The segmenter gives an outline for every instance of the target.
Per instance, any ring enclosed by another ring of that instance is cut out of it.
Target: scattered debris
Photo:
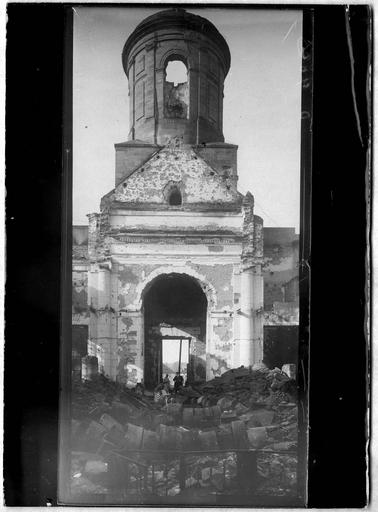
[[[296,479],[297,420],[296,383],[287,373],[277,368],[270,370],[262,365],[255,369],[243,368],[234,369],[200,386],[189,386],[189,392],[168,395],[164,401],[154,402],[154,393],[138,394],[99,375],[90,381],[74,383],[72,395],[73,413],[71,434],[72,450],[71,488],[73,496],[106,493],[128,484],[128,493],[140,492],[173,497],[185,488],[207,489],[217,492],[231,492],[242,485],[245,493],[251,479],[250,470],[241,470],[248,475],[238,483],[237,473],[249,463],[248,453],[258,453],[257,476],[259,492],[284,493],[295,487]],[[181,452],[186,452],[184,474],[180,457]]]

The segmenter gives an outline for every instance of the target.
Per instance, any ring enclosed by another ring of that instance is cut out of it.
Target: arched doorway
[[[161,381],[162,375],[167,373],[172,376],[178,370],[191,382],[206,380],[206,336],[207,302],[206,296],[197,280],[189,275],[174,273],[158,275],[154,280],[150,282],[143,295],[143,305],[145,334],[144,367],[144,382],[146,387],[150,389],[155,387]]]

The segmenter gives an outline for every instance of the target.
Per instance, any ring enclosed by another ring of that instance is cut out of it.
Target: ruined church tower
[[[89,214],[89,265],[88,280],[89,330],[88,353],[97,356],[100,372],[131,387],[143,379],[145,387],[154,388],[164,374],[179,369],[191,383],[210,379],[231,368],[262,362],[263,336],[262,219],[254,214],[253,196],[248,192],[244,197],[237,189],[237,146],[223,141],[223,89],[231,61],[229,48],[224,38],[208,20],[181,9],[167,9],[147,18],[138,25],[127,40],[122,53],[122,64],[128,80],[130,113],[128,141],[115,144],[115,187],[101,199],[100,213]],[[169,81],[168,68],[178,61],[185,71],[183,79],[176,83]]]

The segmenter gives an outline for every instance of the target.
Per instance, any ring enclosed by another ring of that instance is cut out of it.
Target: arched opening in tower
[[[178,60],[169,61],[166,68],[166,81],[173,82],[175,88],[179,84],[184,84],[187,80],[187,69],[185,65],[182,61]]]
[[[204,381],[206,377],[206,333],[207,299],[198,282],[188,275],[173,273],[157,277],[150,285],[144,296],[143,300],[145,335],[144,360],[144,384],[149,389],[153,389],[167,373],[173,386],[173,376],[179,371],[185,381],[194,382]]]
[[[164,95],[164,116],[170,118],[178,118],[187,119],[189,116],[189,98],[188,75],[188,71],[185,63],[182,60],[176,59],[168,61],[165,70]]]

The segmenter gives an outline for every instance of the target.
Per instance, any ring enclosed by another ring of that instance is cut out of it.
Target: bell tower
[[[230,67],[230,51],[225,40],[212,23],[201,17],[187,12],[179,7],[154,14],[141,22],[127,40],[122,53],[123,66],[129,83],[130,119],[129,141],[141,141],[148,144],[163,145],[172,137],[181,137],[184,144],[220,143],[224,142],[223,129],[223,95],[224,81]],[[187,72],[179,82],[169,81],[169,67],[178,61]]]
[[[115,187],[101,199],[100,212],[89,215],[89,249],[88,303],[90,307],[89,338],[102,358],[104,372],[120,382],[133,386],[143,377],[151,388],[160,382],[165,340],[182,340],[188,348],[188,372],[194,380],[210,379],[233,367],[251,365],[262,360],[263,326],[263,283],[261,271],[263,252],[263,220],[254,214],[254,200],[250,192],[243,196],[237,189],[237,146],[224,141],[222,121],[224,81],[230,66],[230,52],[224,39],[209,21],[180,9],[167,9],[147,18],[138,25],[125,44],[122,57],[129,84],[130,118],[130,133],[127,141],[116,144]],[[181,76],[170,72],[175,66],[181,69]]]

